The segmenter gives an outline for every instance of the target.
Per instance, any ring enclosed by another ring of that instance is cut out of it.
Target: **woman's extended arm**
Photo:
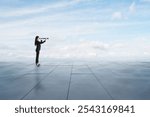
[[[46,42],[46,40],[42,41],[41,39],[40,44],[42,44]]]

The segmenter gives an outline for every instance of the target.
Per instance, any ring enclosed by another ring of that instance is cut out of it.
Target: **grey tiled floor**
[[[51,99],[58,100],[72,100],[76,99],[85,100],[99,100],[104,99],[102,100],[108,99],[106,100],[115,99],[138,99],[142,100],[146,99],[150,99],[150,62],[105,62],[97,61],[99,62],[75,61],[52,61],[48,62],[43,62],[41,66],[37,68],[34,64],[17,62],[12,63],[6,62],[0,62],[0,99],[11,99],[36,100],[40,99],[51,100]]]

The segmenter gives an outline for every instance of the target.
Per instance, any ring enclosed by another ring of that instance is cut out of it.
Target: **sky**
[[[0,61],[11,60],[15,60],[23,58],[27,59],[29,58],[33,59],[35,56],[35,52],[34,39],[37,34],[41,37],[48,37],[50,38],[46,43],[42,45],[41,58],[79,58],[86,59],[84,58],[93,59],[112,59],[116,60],[121,59],[149,59],[150,57],[150,0],[0,0],[0,35],[1,39],[0,44],[0,54],[1,56]]]

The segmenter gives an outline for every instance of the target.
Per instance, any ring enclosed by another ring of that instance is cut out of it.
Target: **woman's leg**
[[[39,62],[39,51],[36,51],[36,66]]]

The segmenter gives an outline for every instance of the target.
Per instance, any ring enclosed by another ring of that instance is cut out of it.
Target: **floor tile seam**
[[[73,67],[73,63],[72,65],[70,75],[68,88],[66,100],[70,99],[69,98],[70,90],[72,77]]]
[[[113,74],[114,74],[118,76],[120,75],[116,73],[118,72],[114,72],[116,71],[109,69],[111,68],[104,68]],[[93,73],[94,73],[94,72],[93,71]]]
[[[14,80],[22,79],[24,76],[29,75],[33,75],[38,74],[36,73],[25,73],[25,74],[17,76],[18,77],[14,76],[16,77],[13,77],[13,81]],[[8,80],[12,78],[3,78],[1,79],[0,80]],[[47,74],[49,73],[37,73],[39,74]],[[22,76],[22,78],[19,77]]]
[[[55,68],[48,73],[48,74],[44,76],[44,78],[43,78],[35,85],[31,88],[32,89],[28,91],[24,96],[19,99],[22,100],[34,89],[34,88],[38,86],[41,82],[42,81],[49,76],[49,73],[50,74],[59,66],[55,66]]]
[[[72,75],[94,75],[91,73],[72,73]]]
[[[102,85],[102,87],[109,97],[113,100],[114,99],[109,92],[105,87],[101,81],[99,78],[98,80],[98,78],[94,73],[92,69],[87,65],[87,66],[93,75],[96,80],[99,84],[101,87]]]
[[[33,72],[35,68],[32,69],[28,71],[27,72],[27,73],[22,74],[18,76],[15,78],[13,79],[20,79],[20,77],[24,77],[25,75],[29,75],[28,74]],[[50,74],[48,73],[50,72],[46,73],[44,74]],[[54,68],[55,70],[56,65]],[[50,73],[52,71],[51,69]]]

